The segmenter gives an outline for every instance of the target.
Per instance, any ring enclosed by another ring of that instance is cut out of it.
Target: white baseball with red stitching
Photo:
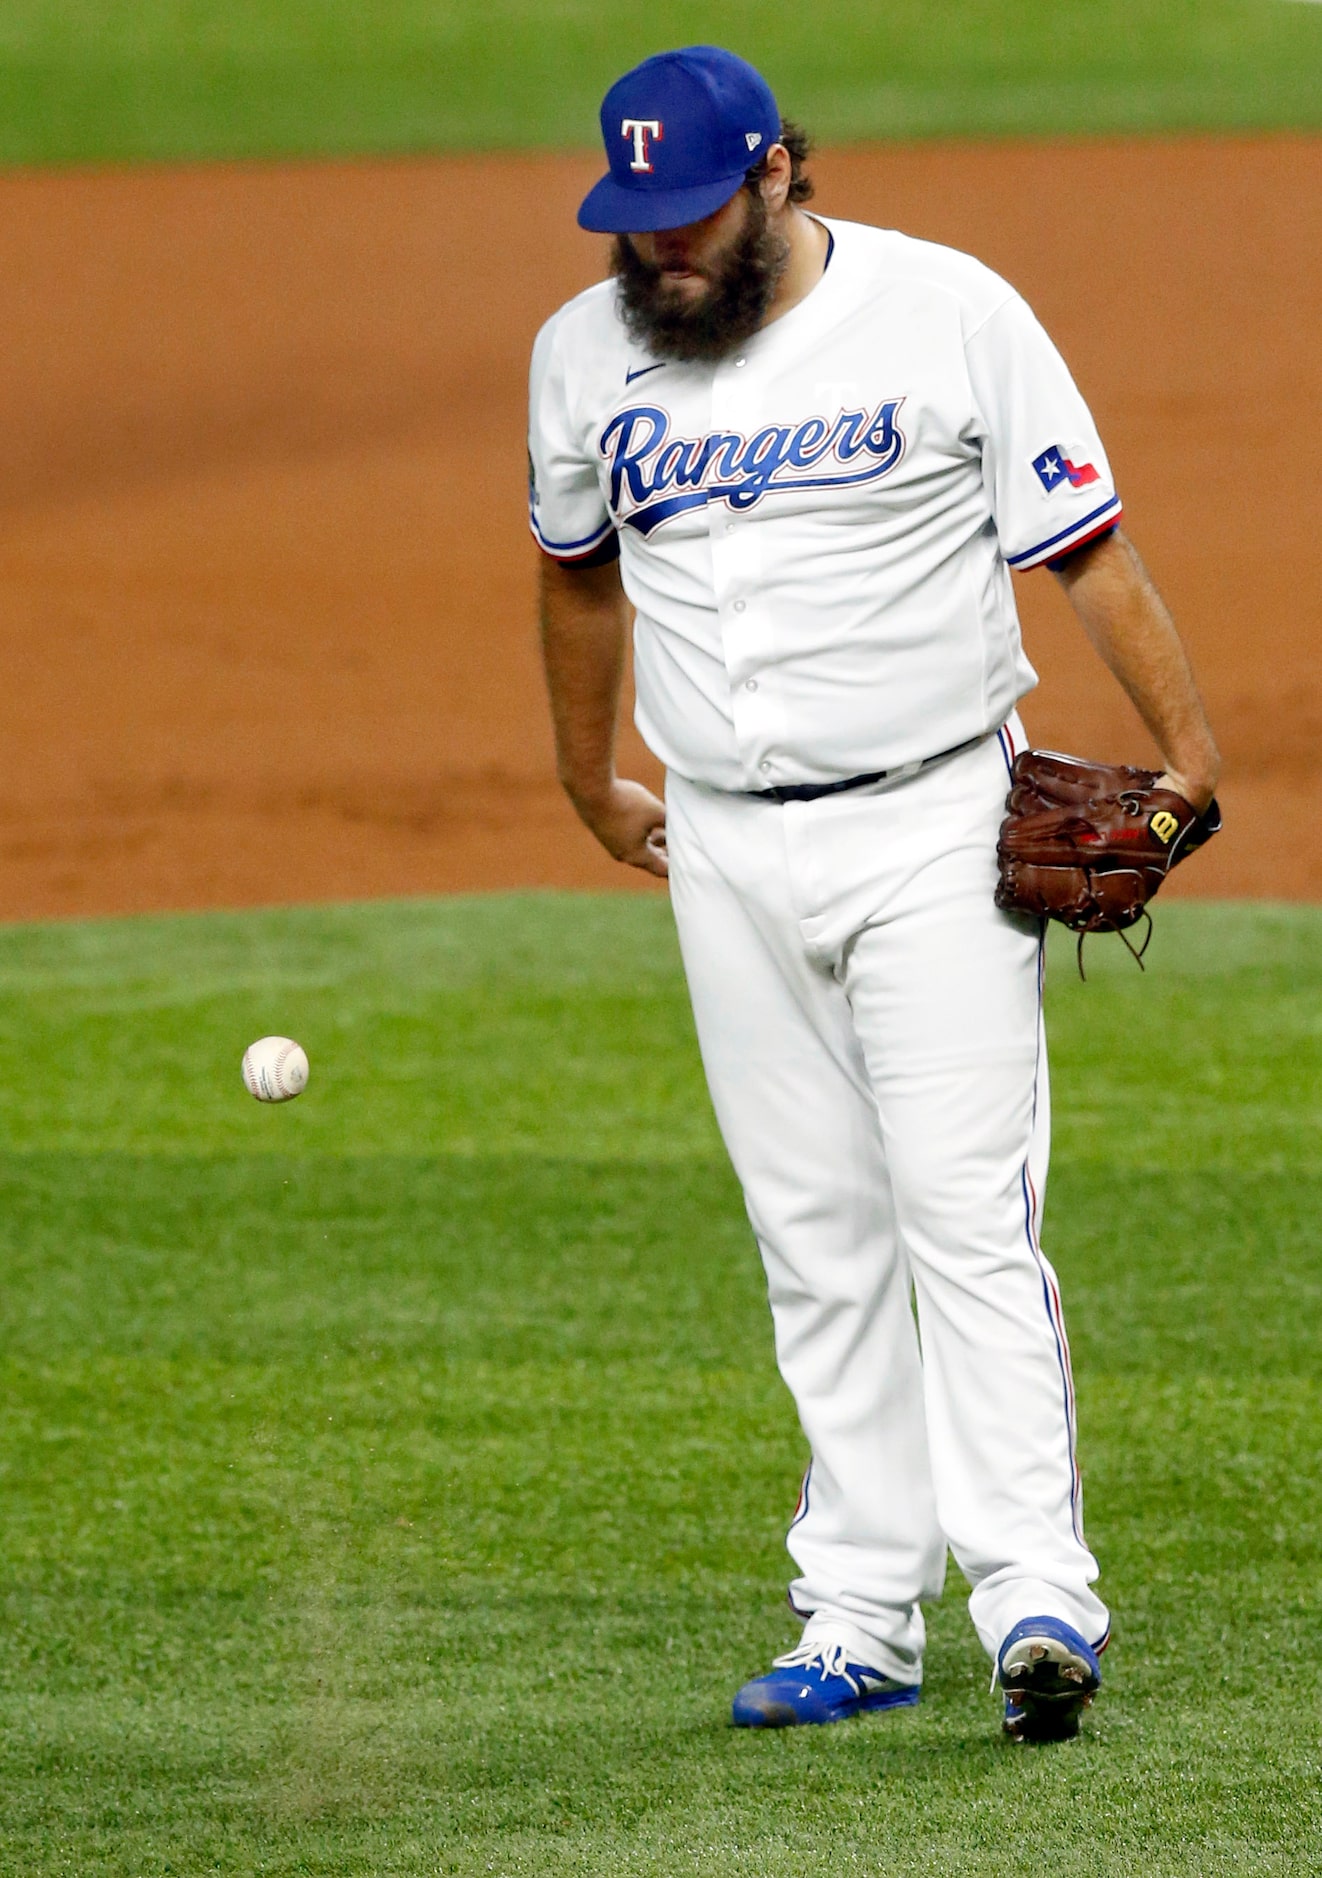
[[[286,1037],[269,1036],[252,1043],[244,1053],[242,1071],[245,1086],[253,1097],[263,1102],[282,1102],[300,1095],[308,1083],[309,1065],[306,1053],[298,1043]]]

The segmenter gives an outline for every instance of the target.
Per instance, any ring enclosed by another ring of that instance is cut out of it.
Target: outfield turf
[[[812,4],[769,6],[765,0],[614,0],[403,0],[134,0],[8,0],[0,17],[0,163],[593,144],[600,94],[622,68],[663,47],[716,38],[762,64],[786,107],[827,139],[1322,126],[1322,9],[1293,0],[952,0],[812,0]]]
[[[0,1777],[0,1872],[7,1874],[759,1874],[1286,1874],[1322,1869],[1319,1464],[1322,908],[1163,905],[1146,977],[1102,943],[1081,986],[1063,949],[1050,974],[1058,1130],[1046,1229],[1072,1314],[1091,1531],[1117,1618],[1106,1692],[1080,1743],[1040,1753],[1003,1746],[956,1573],[933,1617],[926,1697],[918,1710],[775,1737],[726,1727],[730,1691],[789,1639],[782,1537],[804,1455],[776,1374],[755,1254],[706,1108],[664,900],[543,895],[0,930],[5,1269]],[[242,1045],[267,1029],[296,1033],[312,1054],[309,1094],[282,1109],[252,1104],[238,1079]]]

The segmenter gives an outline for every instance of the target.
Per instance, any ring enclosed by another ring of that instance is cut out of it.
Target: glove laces
[[[796,1648],[774,1659],[773,1667],[792,1667],[807,1670],[819,1666],[819,1679],[824,1681],[832,1677],[838,1677],[846,1681],[855,1697],[861,1694],[861,1683],[848,1669],[846,1647],[844,1643],[805,1638]]]

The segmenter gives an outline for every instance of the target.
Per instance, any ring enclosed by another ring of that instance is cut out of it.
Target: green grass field
[[[594,0],[250,0],[112,0],[9,0],[0,16],[0,162],[27,163],[595,144],[597,103],[608,82],[630,63],[666,46],[718,39],[762,64],[787,108],[828,140],[948,135],[1027,135],[1322,126],[1322,8],[1295,0],[954,0],[817,0],[811,5],[769,7],[764,0],[618,0],[608,10]]]
[[[1105,1693],[1081,1742],[1037,1753],[1004,1747],[956,1574],[933,1616],[927,1694],[919,1710],[777,1738],[727,1728],[729,1692],[789,1638],[782,1539],[804,1455],[776,1373],[755,1254],[706,1106],[664,901],[530,896],[0,930],[4,1232],[0,1689],[0,1871],[6,1874],[423,1874],[906,1875],[1302,1873],[1322,1869],[1320,1523],[1322,909],[1163,905],[1146,977],[1103,943],[1081,986],[1063,949],[1050,988],[1059,1127],[1046,1228],[1072,1313],[1091,1530],[1118,1625]],[[243,1043],[267,1029],[298,1034],[314,1062],[309,1094],[283,1109],[252,1104],[237,1075]]]

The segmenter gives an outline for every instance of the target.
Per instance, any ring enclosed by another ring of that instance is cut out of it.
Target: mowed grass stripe
[[[752,0],[727,0],[717,21],[703,0],[624,0],[605,13],[593,0],[559,0],[552,8],[525,0],[392,0],[369,9],[338,0],[231,0],[224,8],[148,0],[126,9],[103,0],[11,0],[0,23],[0,161],[24,163],[592,145],[600,96],[617,73],[658,49],[717,38],[763,66],[787,108],[829,140],[945,135],[1068,135],[1184,129],[1315,128],[1322,122],[1322,20],[1315,9],[1274,0],[1060,0],[1047,10],[1033,0],[959,0],[937,9],[913,0],[821,0],[811,8],[769,8]]]
[[[1317,1025],[1319,910],[1163,905],[1147,978],[1113,948],[1091,948],[1086,986],[1063,951],[1050,974],[1060,1151],[1047,1207],[1048,1241],[1066,1289],[1079,1382],[1088,1519],[1118,1623],[1106,1694],[1083,1742],[1051,1755],[1003,1749],[956,1572],[933,1616],[926,1699],[916,1712],[785,1738],[744,1738],[724,1724],[731,1687],[789,1639],[783,1530],[805,1455],[774,1365],[761,1279],[735,1184],[710,1133],[664,900],[517,897],[5,930],[0,936],[0,1000],[28,1071],[5,1064],[7,1150],[0,1159],[5,1247],[0,1782],[0,1872],[292,1873],[970,1873],[1067,1873],[1297,1872],[1319,1862],[1319,1552]],[[262,1110],[242,1092],[236,1058],[251,1033],[266,1027],[307,1031],[315,1080],[300,1103]],[[380,1084],[369,1067],[382,1037],[407,1047],[414,1074]],[[1244,1154],[1214,1110],[1217,1088],[1248,1129]],[[533,1128],[521,1070],[549,1110]],[[1162,1118],[1153,1142],[1145,1076]]]
[[[525,1154],[661,1163],[724,1158],[705,1093],[668,905],[663,897],[533,893],[219,915],[79,922],[0,929],[0,1142],[12,1149],[197,1154]],[[1115,939],[1088,943],[1081,984],[1070,941],[1053,936],[1048,992],[1056,1104],[1055,1166],[1072,1157],[1111,1159],[1123,1125],[1128,1168],[1248,1167],[1286,1172],[1322,1164],[1321,922],[1314,910],[1244,904],[1210,905],[1163,904],[1144,974]],[[244,1097],[238,1066],[246,1043],[266,1032],[295,1035],[310,1051],[313,1081],[307,1098],[272,1109]]]

